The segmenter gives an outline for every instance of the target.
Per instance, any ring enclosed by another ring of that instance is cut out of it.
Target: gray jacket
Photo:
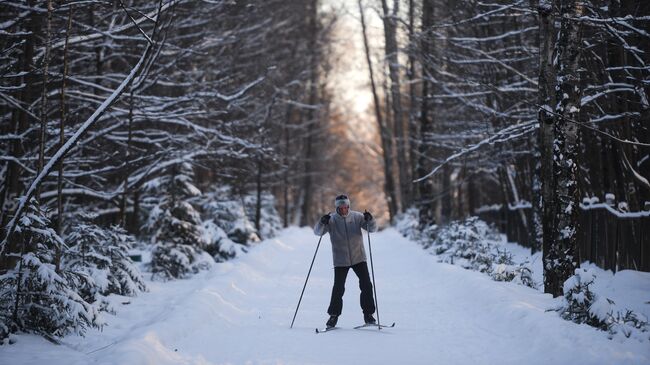
[[[351,266],[366,261],[366,256],[364,248],[363,239],[361,228],[371,232],[377,231],[377,224],[374,218],[367,222],[364,219],[363,213],[350,210],[346,218],[337,213],[332,214],[328,225],[323,225],[319,219],[314,228],[314,233],[319,236],[329,231],[332,248],[334,267]]]

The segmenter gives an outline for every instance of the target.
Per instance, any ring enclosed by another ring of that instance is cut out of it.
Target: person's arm
[[[363,218],[361,225],[362,228],[369,232],[376,232],[377,230],[377,223],[371,213],[366,210],[363,214]]]
[[[319,219],[319,220],[314,227],[314,234],[318,236],[319,236],[323,235],[328,232],[329,224],[331,217],[329,213]]]

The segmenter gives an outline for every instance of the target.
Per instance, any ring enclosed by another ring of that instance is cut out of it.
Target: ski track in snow
[[[314,329],[324,327],[333,277],[329,238],[324,236],[293,330],[289,327],[318,239],[308,228],[288,228],[275,238],[266,241],[238,259],[215,265],[212,270],[201,273],[190,279],[164,283],[149,282],[150,291],[135,298],[112,297],[117,316],[103,314],[108,323],[103,331],[89,330],[85,338],[70,336],[63,338],[63,346],[56,346],[35,335],[20,335],[15,345],[0,347],[0,364],[373,364],[650,364],[650,345],[635,340],[621,341],[607,339],[607,335],[586,325],[579,325],[563,320],[554,312],[545,312],[558,302],[550,296],[517,284],[493,281],[485,275],[442,263],[392,229],[371,235],[380,319],[385,324],[397,322],[396,328],[354,330],[363,320],[359,302],[358,282],[353,272],[348,275],[343,313],[339,320],[340,330],[316,335]]]

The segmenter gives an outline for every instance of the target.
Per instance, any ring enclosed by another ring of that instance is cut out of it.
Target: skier
[[[360,303],[364,316],[364,323],[369,324],[375,324],[376,320],[373,316],[375,309],[372,286],[367,265],[361,228],[374,233],[377,229],[376,221],[368,210],[363,213],[350,210],[350,199],[345,195],[340,195],[335,198],[336,213],[323,215],[314,228],[314,233],[319,236],[329,232],[332,248],[334,268],[334,280],[328,312],[330,316],[326,324],[327,328],[335,327],[342,310],[343,302],[342,298],[345,290],[345,282],[349,269],[352,268],[359,279],[359,285],[361,290]]]

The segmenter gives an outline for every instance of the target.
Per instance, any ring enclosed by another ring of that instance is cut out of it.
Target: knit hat
[[[342,194],[342,195],[337,196],[335,199],[335,207],[338,208],[344,205],[350,206],[350,201],[347,195]]]

